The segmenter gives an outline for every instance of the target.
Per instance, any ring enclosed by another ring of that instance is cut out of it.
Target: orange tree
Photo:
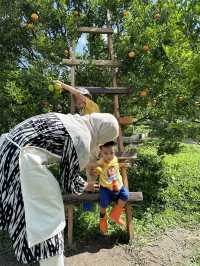
[[[132,114],[138,119],[145,119],[149,121],[152,134],[159,137],[160,143],[160,152],[173,150],[182,139],[188,137],[199,138],[199,119],[200,109],[199,74],[200,64],[198,59],[199,53],[199,17],[200,13],[198,1],[175,0],[161,1],[140,0],[128,1],[121,1],[89,0],[85,1],[57,0],[37,1],[27,0],[25,1],[2,1],[0,12],[1,27],[0,54],[1,64],[0,68],[1,78],[0,104],[1,112],[0,129],[2,133],[16,123],[29,116],[43,112],[58,110],[65,112],[69,111],[69,105],[68,96],[53,92],[50,80],[60,78],[69,83],[70,76],[68,68],[61,64],[62,58],[70,56],[69,49],[70,44],[77,41],[80,35],[77,31],[78,26],[94,26],[101,27],[106,25],[108,9],[111,16],[111,24],[114,30],[114,46],[117,57],[121,64],[119,71],[119,85],[133,86],[134,90],[130,98],[120,96],[120,103],[123,114]],[[92,66],[79,66],[77,70],[77,84],[110,85],[110,73],[105,69],[101,70]],[[81,52],[83,57],[102,58],[107,59],[106,40],[100,36],[90,35],[85,37],[88,41],[87,49]],[[112,100],[108,97],[98,97],[97,101],[100,103],[103,111],[113,111]]]

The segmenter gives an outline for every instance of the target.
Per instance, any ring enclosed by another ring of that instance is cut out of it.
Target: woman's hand
[[[96,163],[89,163],[87,166],[87,170],[90,175],[96,177],[98,175],[96,171],[96,169],[99,165]]]
[[[94,192],[99,190],[99,185],[94,181],[88,181],[90,182],[86,182],[85,191],[90,192]]]

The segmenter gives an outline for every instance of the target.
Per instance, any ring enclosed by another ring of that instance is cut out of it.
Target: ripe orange
[[[140,93],[140,97],[144,97],[148,96],[149,92],[148,88],[143,89]]]
[[[145,44],[143,47],[144,52],[148,52],[150,49],[148,44]]]
[[[37,21],[39,17],[38,16],[36,13],[32,13],[31,18],[32,21],[35,22]]]
[[[124,12],[123,10],[123,16],[126,17],[130,14],[129,13],[126,9]]]
[[[135,58],[136,54],[134,51],[130,51],[128,54],[128,56],[130,59]]]

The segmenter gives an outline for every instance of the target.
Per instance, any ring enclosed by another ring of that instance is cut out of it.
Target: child
[[[59,81],[55,81],[56,84],[60,84],[62,90],[65,90],[71,93],[75,98],[75,103],[81,115],[85,115],[93,113],[99,113],[100,111],[99,107],[95,102],[91,100],[91,96],[92,97],[90,93],[87,89],[83,88],[79,89],[81,90],[75,88],[75,87],[65,84],[64,83]]]
[[[100,147],[100,155],[101,159],[97,163],[98,167],[96,169],[97,174],[99,174],[100,192],[100,230],[104,235],[107,231],[106,209],[111,202],[111,201],[116,200],[117,202],[113,208],[110,213],[110,219],[120,225],[124,225],[124,221],[120,217],[122,213],[124,207],[128,199],[128,190],[124,187],[121,176],[119,170],[119,165],[117,157],[115,155],[115,142],[111,141],[111,142],[106,143]]]

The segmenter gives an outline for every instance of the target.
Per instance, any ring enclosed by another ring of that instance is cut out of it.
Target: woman
[[[64,259],[63,252],[64,246],[62,232],[65,226],[64,211],[61,194],[59,188],[64,192],[80,194],[85,190],[90,190],[94,187],[94,182],[86,182],[79,176],[79,172],[85,168],[88,163],[89,159],[91,153],[95,153],[99,145],[117,138],[119,129],[117,120],[110,114],[104,114],[96,113],[84,116],[54,113],[49,113],[30,118],[21,123],[14,128],[7,134],[1,137],[0,143],[0,230],[7,230],[12,241],[13,247],[18,261],[25,263],[29,263],[40,261],[40,265],[57,266],[64,265]],[[54,163],[59,161],[60,167],[60,172],[59,185],[47,167],[48,163]]]

